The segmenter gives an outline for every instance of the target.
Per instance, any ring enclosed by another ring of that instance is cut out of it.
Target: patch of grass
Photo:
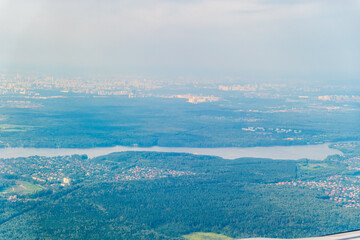
[[[28,182],[22,181],[16,181],[16,184],[13,186],[7,188],[1,193],[6,194],[14,194],[25,195],[34,193],[43,189],[41,186],[33,184]]]
[[[210,233],[204,232],[198,232],[187,235],[186,235],[181,236],[187,240],[231,240],[234,239],[221,234]]]

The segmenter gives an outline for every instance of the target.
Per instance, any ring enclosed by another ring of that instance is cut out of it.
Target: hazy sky
[[[44,69],[50,68],[67,69],[74,68],[128,73],[153,74],[219,76],[249,76],[276,78],[299,78],[303,77],[326,78],[360,79],[360,0],[214,0],[50,0],[0,0],[0,59],[1,69],[21,67]]]

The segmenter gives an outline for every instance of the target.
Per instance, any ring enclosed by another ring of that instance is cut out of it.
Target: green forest
[[[228,160],[215,157],[186,154],[141,152],[130,152],[116,153],[88,160],[85,156],[60,157],[49,159],[38,157],[23,160],[32,166],[43,166],[38,169],[47,169],[42,176],[53,176],[50,169],[67,168],[65,175],[71,178],[71,184],[64,186],[47,181],[43,183],[33,180],[33,183],[43,187],[37,194],[31,193],[19,194],[17,201],[10,201],[3,198],[1,206],[0,238],[5,239],[183,239],[187,236],[199,232],[218,234],[233,238],[260,237],[279,237],[283,238],[317,236],[356,229],[360,229],[360,208],[346,208],[343,202],[332,201],[325,191],[300,185],[324,183],[327,178],[342,175],[346,179],[357,176],[357,172],[350,169],[351,163],[350,159],[359,153],[348,150],[348,155],[330,157],[324,161],[291,161],[251,158]],[[12,177],[3,175],[3,182],[11,186],[16,181],[31,181],[27,177],[31,168],[22,167],[23,170],[12,169]]]
[[[131,146],[200,147],[237,147],[295,145],[313,144],[334,141],[359,140],[360,130],[359,125],[355,123],[358,116],[357,111],[331,112],[324,110],[303,110],[309,107],[302,102],[287,102],[282,99],[249,99],[242,97],[230,98],[222,102],[191,104],[181,100],[154,98],[130,98],[119,96],[96,98],[90,95],[75,95],[64,98],[32,99],[35,104],[41,106],[37,108],[25,108],[3,107],[1,111],[0,126],[0,147],[29,147],[82,148],[112,146],[118,145]],[[301,109],[298,111],[274,112],[268,113],[269,109],[276,109],[280,106],[289,109]],[[19,97],[2,97],[3,101],[10,100],[24,101]]]

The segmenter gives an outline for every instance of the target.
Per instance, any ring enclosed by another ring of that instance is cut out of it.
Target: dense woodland
[[[276,185],[280,182],[320,180],[335,174],[345,174],[352,177],[356,172],[348,169],[345,161],[346,157],[332,157],[321,163],[326,163],[326,167],[317,167],[310,170],[310,166],[315,166],[318,162],[310,161],[279,161],[267,159],[248,159],[226,160],[219,158],[186,154],[134,152],[125,152],[112,154],[94,159],[79,157],[67,159],[65,164],[71,164],[71,159],[95,166],[92,177],[79,179],[69,186],[46,193],[42,196],[32,197],[32,201],[19,201],[13,202],[2,198],[1,213],[0,238],[14,239],[182,239],[183,235],[195,232],[207,232],[220,233],[234,238],[263,236],[270,237],[301,237],[328,234],[360,228],[360,208],[344,208],[343,205],[330,200],[321,190]],[[191,172],[191,175],[167,176],[117,181],[110,175],[114,172],[124,172],[135,167],[139,169],[168,169],[182,173]],[[75,165],[68,165],[72,170]],[[349,150],[349,154],[357,154]]]
[[[179,99],[145,98],[110,97],[96,98],[90,95],[70,95],[65,98],[31,99],[34,104],[42,107],[26,108],[2,107],[0,118],[5,119],[0,122],[0,146],[23,147],[95,147],[121,145],[184,147],[231,147],[266,146],[308,144],[347,140],[359,140],[360,130],[356,120],[358,116],[357,111],[329,111],[319,103],[314,104],[316,109],[308,108],[308,103],[300,102],[288,102],[283,99],[250,99],[239,96],[229,97],[225,101],[197,104],[191,104]],[[17,101],[22,102],[24,98],[14,97],[1,97],[0,101]],[[283,112],[268,112],[279,107],[284,108]]]

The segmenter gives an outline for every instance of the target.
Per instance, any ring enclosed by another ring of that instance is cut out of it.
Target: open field
[[[198,232],[187,235],[182,236],[187,240],[229,240],[234,239],[221,234],[210,233],[204,232]]]
[[[16,185],[9,187],[2,192],[4,194],[19,194],[23,195],[30,194],[34,193],[43,189],[41,186],[33,184],[28,182],[22,181],[16,181]]]

